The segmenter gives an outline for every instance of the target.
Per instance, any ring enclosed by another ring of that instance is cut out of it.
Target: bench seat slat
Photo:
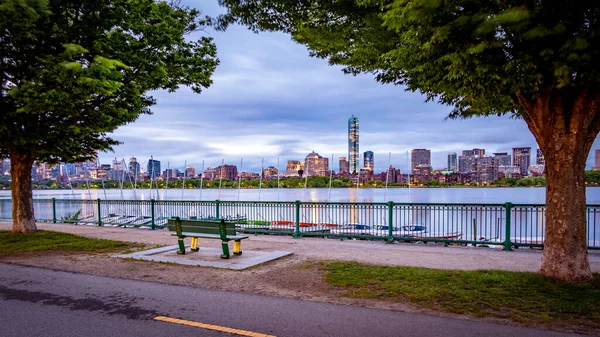
[[[188,232],[182,232],[182,235],[186,237],[210,238],[213,239],[220,239],[220,235],[218,234],[203,234]],[[227,239],[234,240],[238,240],[247,239],[248,237],[249,236],[235,235],[227,235]],[[172,236],[177,236],[177,234],[172,234]]]

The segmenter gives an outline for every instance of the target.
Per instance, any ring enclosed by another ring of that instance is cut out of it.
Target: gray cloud
[[[198,33],[215,38],[221,63],[213,77],[214,84],[199,95],[184,87],[174,93],[158,92],[151,93],[157,100],[153,115],[140,117],[138,121],[118,129],[113,136],[125,143],[114,148],[116,152],[100,155],[101,162],[107,163],[113,158],[136,156],[141,163],[147,161],[150,156],[176,167],[182,167],[185,160],[199,168],[203,160],[206,166],[220,165],[222,158],[228,163],[239,165],[240,159],[244,158],[243,170],[259,171],[262,157],[266,166],[275,165],[280,157],[280,168],[284,168],[287,159],[301,159],[313,150],[327,157],[335,156],[333,168],[337,170],[337,157],[347,155],[347,120],[353,114],[360,119],[360,152],[370,150],[375,153],[375,169],[382,172],[388,164],[388,152],[392,153],[391,165],[407,170],[407,151],[416,148],[431,148],[434,169],[446,167],[448,151],[460,153],[463,149],[485,148],[487,153],[500,152],[511,152],[512,147],[528,146],[535,148],[536,142],[523,121],[502,117],[478,118],[467,120],[444,120],[451,109],[447,106],[424,102],[425,97],[417,93],[406,92],[403,87],[378,84],[368,75],[352,76],[344,75],[338,67],[330,67],[325,60],[310,58],[305,47],[292,42],[288,36],[277,33],[253,34],[243,27],[236,26],[223,33],[212,31]],[[215,15],[224,12],[215,1],[187,0],[185,4],[201,9],[204,14]],[[588,159],[588,167],[592,166],[592,158]]]

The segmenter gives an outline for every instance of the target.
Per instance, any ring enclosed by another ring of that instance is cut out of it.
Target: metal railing
[[[106,226],[139,227],[154,229],[166,227],[167,219],[174,216],[187,219],[199,219],[222,218],[236,223],[238,231],[246,233],[288,234],[297,237],[321,237],[384,240],[388,242],[400,241],[439,242],[449,244],[497,246],[507,250],[517,247],[544,247],[546,205],[518,205],[510,203],[492,204],[384,203],[319,202],[211,201],[114,200],[34,199],[34,213],[38,221],[73,223]],[[600,249],[600,205],[588,205],[586,212],[588,249]],[[0,199],[0,219],[10,219],[12,203],[10,199]]]

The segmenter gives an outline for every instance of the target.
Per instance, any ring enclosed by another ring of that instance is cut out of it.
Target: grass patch
[[[346,289],[342,296],[409,302],[422,307],[439,311],[483,317],[492,317],[508,319],[520,323],[567,328],[579,330],[600,330],[600,274],[594,274],[594,280],[588,284],[574,285],[544,277],[535,273],[482,270],[471,271],[444,270],[410,267],[392,267],[361,264],[354,262],[324,262],[318,266],[326,271],[325,280],[329,284]]]
[[[41,230],[33,233],[21,234],[14,234],[9,231],[0,231],[0,253],[13,253],[43,251],[76,251],[99,252],[117,251],[126,248],[131,248],[133,244],[126,242],[110,240],[88,238],[71,234],[51,231]]]

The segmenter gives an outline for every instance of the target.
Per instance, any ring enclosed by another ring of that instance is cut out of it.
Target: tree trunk
[[[29,153],[22,153],[15,150],[9,152],[11,163],[12,216],[13,224],[12,233],[25,233],[37,231],[34,215],[32,193],[31,172],[33,161],[33,156]]]
[[[544,248],[540,272],[546,276],[572,282],[581,282],[591,280],[592,276],[588,258],[586,230],[586,221],[585,168],[588,151],[584,151],[584,144],[577,144],[573,136],[563,135],[564,143],[572,146],[565,146],[555,150],[553,146],[547,147],[544,153],[546,164],[546,226]]]
[[[532,101],[522,96],[518,99],[525,112],[523,116],[529,128],[534,135],[544,155],[545,161],[546,191],[546,223],[544,249],[539,272],[545,276],[571,282],[584,282],[593,279],[588,258],[586,227],[586,201],[585,168],[588,154],[600,128],[600,93],[589,93],[586,89],[576,88],[558,89],[554,88],[538,93]]]

